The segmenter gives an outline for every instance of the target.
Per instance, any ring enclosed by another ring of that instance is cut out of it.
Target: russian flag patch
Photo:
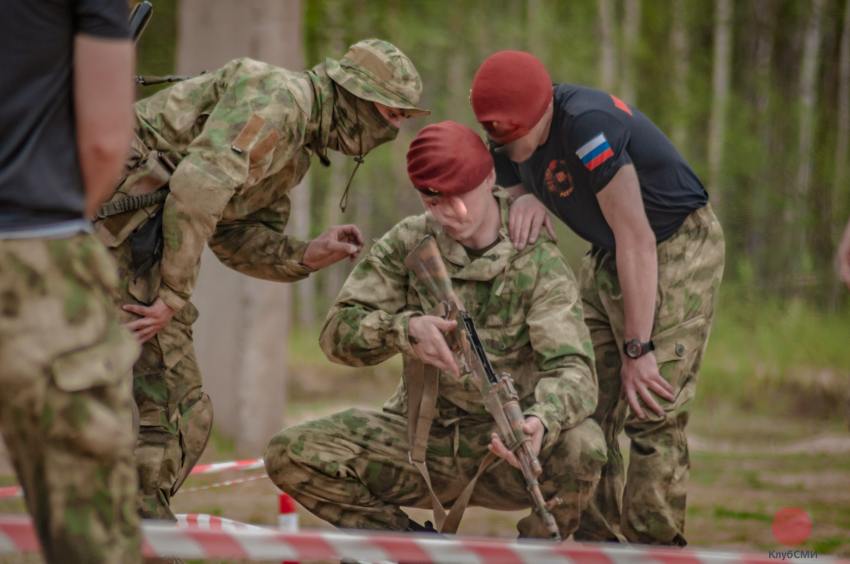
[[[603,133],[602,132],[580,147],[576,152],[577,155],[588,170],[592,171],[615,155],[614,154],[608,141]]]

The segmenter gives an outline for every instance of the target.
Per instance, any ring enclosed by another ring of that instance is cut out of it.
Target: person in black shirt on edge
[[[130,369],[140,348],[132,334],[121,325],[114,299],[118,281],[117,268],[105,248],[91,233],[90,217],[114,187],[128,151],[133,122],[133,48],[127,27],[127,0],[4,0],[0,23],[0,269],[0,427],[47,563],[132,563],[141,561],[141,537],[135,507],[137,479],[133,456],[134,436]]]
[[[609,456],[600,484],[575,536],[576,540],[621,541],[685,546],[684,525],[689,458],[685,431],[701,359],[705,351],[724,265],[724,238],[701,182],[668,139],[646,116],[616,97],[600,91],[568,84],[553,84],[543,64],[532,55],[517,51],[500,51],[484,61],[474,77],[470,100],[477,119],[488,133],[496,165],[498,183],[512,191],[510,236],[519,249],[536,239],[541,228],[551,229],[547,208],[593,246],[584,261],[581,278],[584,315],[593,341],[600,392],[595,416],[606,434]],[[627,477],[617,438],[624,429],[632,443]]]

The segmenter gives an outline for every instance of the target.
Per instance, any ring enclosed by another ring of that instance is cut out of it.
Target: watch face
[[[630,341],[626,343],[626,353],[629,357],[633,358],[637,358],[640,356],[642,348],[640,342],[636,341]]]

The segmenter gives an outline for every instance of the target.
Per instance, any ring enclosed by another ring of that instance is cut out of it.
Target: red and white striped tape
[[[231,470],[250,470],[264,468],[264,463],[262,458],[239,460],[205,464],[198,464],[191,470],[191,475],[206,475],[224,472]],[[0,487],[0,499],[13,498],[22,496],[22,490],[20,486],[7,486],[5,487]],[[234,480],[233,483],[240,483]]]
[[[580,563],[599,564],[641,563],[676,564],[776,564],[767,553],[760,555],[694,550],[685,550],[628,545],[598,545],[533,541],[513,541],[502,539],[428,535],[324,531],[280,532],[249,525],[244,528],[233,525],[233,530],[217,530],[187,523],[183,527],[161,522],[144,522],[144,554],[151,557],[203,558],[262,560],[340,560],[344,558],[369,561],[422,562],[448,562],[464,564]],[[29,519],[21,516],[0,516],[0,553],[35,552],[39,548]],[[818,564],[836,564],[847,561],[818,554]],[[803,563],[807,558],[788,553],[784,561]]]
[[[176,514],[177,527],[184,529],[190,529],[233,532],[251,530],[266,533],[271,530],[255,525],[244,523],[223,517],[206,514],[201,514],[192,513],[188,514]]]
[[[181,494],[191,493],[209,490],[252,482],[257,480],[266,479],[268,476],[264,473],[257,475],[234,479],[190,488],[184,488],[180,490]]]
[[[0,499],[13,498],[22,496],[22,490],[20,486],[6,486],[4,487],[0,487]]]
[[[264,468],[264,463],[262,458],[254,459],[230,461],[206,464],[197,464],[192,470],[190,475],[201,475],[218,473],[230,470],[250,470]]]

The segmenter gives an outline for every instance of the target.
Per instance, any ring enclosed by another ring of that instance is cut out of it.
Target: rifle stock
[[[537,479],[542,470],[539,460],[531,449],[530,439],[523,429],[525,420],[519,402],[519,398],[511,376],[506,373],[496,375],[477,333],[474,322],[453,290],[450,278],[435,240],[431,235],[421,241],[406,257],[405,264],[444,309],[445,314],[457,319],[457,333],[455,341],[462,346],[453,348],[461,355],[463,363],[474,376],[481,392],[486,409],[494,418],[498,434],[506,447],[514,452],[520,464],[520,468],[536,512],[553,540],[561,540],[557,523],[548,508]]]

